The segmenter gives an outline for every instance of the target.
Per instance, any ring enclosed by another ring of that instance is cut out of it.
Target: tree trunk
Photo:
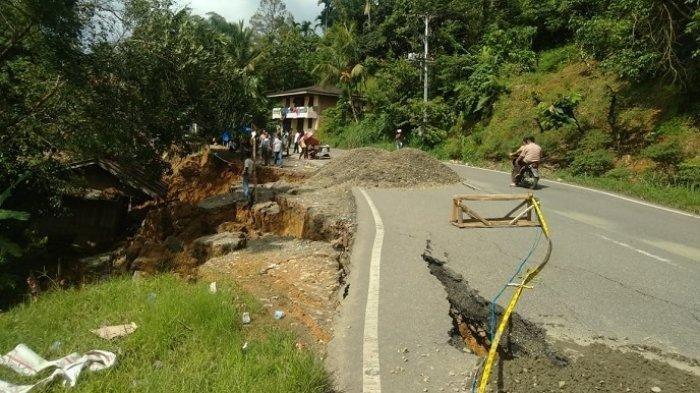
[[[348,99],[349,103],[351,107],[351,110],[355,123],[358,123],[359,121],[358,116],[353,98],[352,94],[349,89],[348,91],[347,89]]]

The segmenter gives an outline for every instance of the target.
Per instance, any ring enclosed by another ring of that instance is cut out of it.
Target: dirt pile
[[[438,185],[455,183],[459,181],[459,176],[453,171],[434,158],[419,150],[408,148],[390,152],[374,148],[359,148],[347,152],[319,169],[310,179],[310,183],[326,186],[346,184],[369,187],[409,187]]]

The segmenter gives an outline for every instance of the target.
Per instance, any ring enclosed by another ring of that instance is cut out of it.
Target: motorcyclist
[[[510,154],[510,157],[513,158],[513,167],[511,175],[511,187],[515,187],[517,182],[517,178],[520,174],[523,168],[529,165],[533,166],[536,169],[541,159],[542,150],[540,146],[535,143],[534,137],[529,136],[524,138],[521,147],[515,152]]]

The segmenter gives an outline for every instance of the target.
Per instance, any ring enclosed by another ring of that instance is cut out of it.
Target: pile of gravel
[[[436,159],[419,150],[408,148],[390,152],[375,148],[358,148],[347,152],[340,157],[333,160],[321,168],[311,177],[310,181],[321,186],[329,186],[343,184],[370,187],[408,187],[438,185],[455,183],[460,180],[456,173]]]

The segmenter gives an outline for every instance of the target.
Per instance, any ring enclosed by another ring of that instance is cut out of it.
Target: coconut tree
[[[335,24],[328,29],[318,50],[318,64],[314,67],[313,72],[319,79],[321,84],[333,84],[342,89],[350,105],[354,120],[358,122],[358,116],[355,99],[366,77],[366,70],[360,60],[361,54],[355,31],[354,25],[340,24]]]

